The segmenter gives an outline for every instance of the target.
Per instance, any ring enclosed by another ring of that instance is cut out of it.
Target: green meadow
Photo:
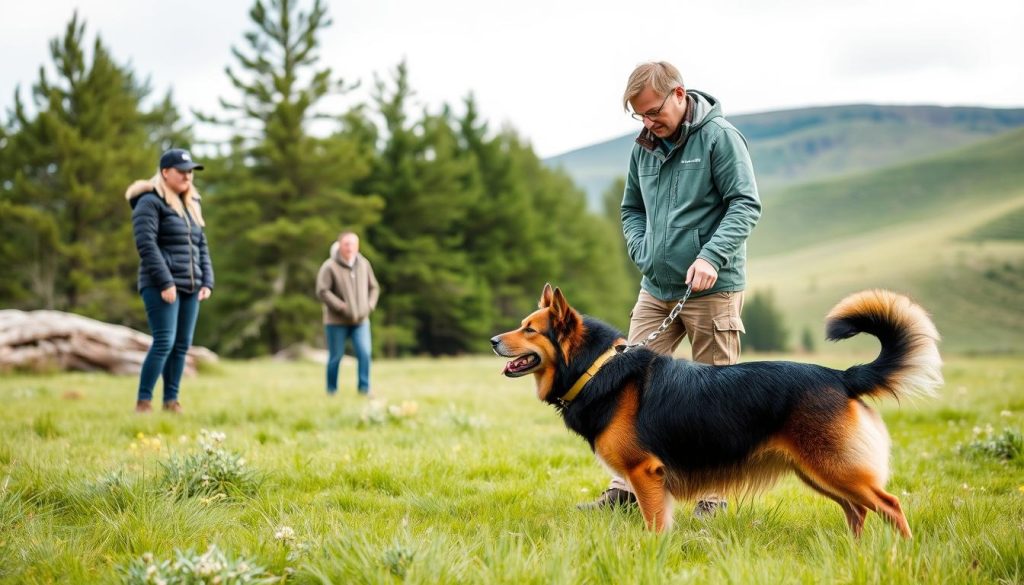
[[[11,583],[155,583],[174,570],[208,575],[218,572],[224,582],[353,583],[1009,583],[1024,582],[1024,456],[1019,436],[1024,426],[1024,362],[1018,358],[948,357],[939,398],[879,403],[893,438],[893,475],[888,488],[901,499],[915,537],[904,541],[872,513],[859,542],[849,535],[839,508],[789,477],[768,493],[733,498],[727,512],[705,521],[693,518],[686,503],[677,505],[675,529],[662,537],[645,532],[638,512],[579,512],[574,504],[598,496],[608,479],[583,440],[569,433],[553,409],[536,401],[531,379],[508,380],[498,374],[503,362],[494,356],[455,359],[379,361],[374,365],[375,402],[355,396],[351,357],[343,365],[341,395],[329,399],[321,392],[321,365],[262,361],[222,363],[183,383],[184,415],[132,413],[136,379],[98,374],[4,375],[0,382],[0,581]],[[867,354],[821,358],[836,368],[872,358]]]

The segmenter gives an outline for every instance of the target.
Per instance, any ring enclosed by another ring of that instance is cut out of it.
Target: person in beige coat
[[[316,295],[323,305],[323,319],[328,350],[328,359],[326,371],[326,390],[329,396],[337,393],[337,379],[347,340],[351,338],[358,363],[357,386],[358,393],[363,396],[371,396],[370,385],[371,337],[369,316],[375,308],[379,297],[379,286],[372,267],[368,260],[359,253],[359,236],[347,230],[341,233],[336,244],[331,247],[330,257],[320,266],[316,284]]]

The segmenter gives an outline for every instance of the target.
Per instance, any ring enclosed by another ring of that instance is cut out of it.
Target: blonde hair
[[[630,101],[639,95],[646,87],[650,87],[659,94],[666,95],[677,87],[685,87],[679,70],[667,62],[659,61],[657,62],[649,62],[638,65],[633,71],[629,77],[623,97],[623,107],[626,112],[630,111],[629,107]]]
[[[166,183],[162,174],[162,170],[158,170],[156,174],[151,180],[154,189],[161,198],[181,217],[185,218],[184,208],[181,201],[187,206],[189,213],[195,222],[200,226],[205,227],[205,223],[203,219],[199,202],[201,198],[194,185],[190,184],[189,189],[180,197],[175,194]]]

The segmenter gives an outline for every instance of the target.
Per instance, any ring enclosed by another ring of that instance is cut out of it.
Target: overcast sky
[[[727,115],[817,105],[853,103],[1024,106],[1024,3],[1020,0],[927,1],[717,0],[648,0],[627,3],[602,0],[526,0],[329,1],[334,24],[322,37],[321,61],[347,80],[362,80],[362,88],[345,98],[350,101],[366,100],[375,74],[386,76],[405,58],[418,103],[433,109],[445,101],[457,107],[470,91],[493,129],[507,123],[532,142],[539,155],[546,157],[631,132],[639,126],[621,110],[621,96],[627,76],[636,64],[649,60],[669,60],[681,70],[687,87],[704,90],[720,99]],[[25,97],[42,64],[49,63],[48,40],[60,35],[76,7],[86,22],[89,44],[98,32],[119,63],[128,63],[161,94],[171,87],[178,108],[216,112],[219,97],[235,98],[222,70],[235,63],[229,49],[243,45],[243,33],[252,28],[248,18],[249,0],[30,0],[1,0],[4,16],[0,21],[0,103],[5,119],[17,84]]]

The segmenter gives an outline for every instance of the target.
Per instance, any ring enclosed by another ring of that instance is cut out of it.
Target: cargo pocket
[[[735,364],[738,360],[740,352],[740,334],[745,332],[742,320],[737,316],[722,316],[713,319],[714,329],[714,339],[712,357],[714,365],[728,365]]]

